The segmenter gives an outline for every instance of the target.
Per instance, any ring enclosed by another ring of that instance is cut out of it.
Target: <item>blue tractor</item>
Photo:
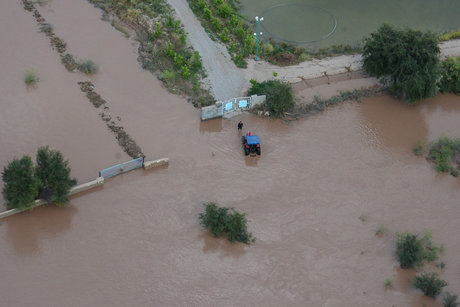
[[[261,148],[259,138],[257,135],[253,135],[251,132],[247,132],[249,133],[246,133],[246,136],[242,136],[242,143],[244,150],[246,156],[251,155],[251,156],[260,155],[261,153]]]

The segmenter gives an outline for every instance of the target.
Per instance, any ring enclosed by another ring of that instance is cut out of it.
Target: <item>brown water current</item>
[[[92,58],[102,70],[91,79],[101,95],[110,103],[112,112],[122,117],[122,124],[136,140],[148,158],[169,157],[170,166],[150,171],[136,171],[113,178],[96,191],[74,197],[67,208],[44,207],[8,218],[0,224],[0,277],[0,306],[7,306],[404,306],[441,306],[441,299],[428,299],[410,285],[414,272],[400,270],[394,252],[394,233],[406,231],[421,233],[432,229],[434,243],[446,245],[440,259],[447,264],[440,277],[449,282],[448,291],[460,295],[460,241],[458,235],[460,180],[449,175],[437,174],[427,160],[414,156],[411,149],[420,138],[430,141],[442,135],[459,137],[460,96],[440,95],[413,108],[387,96],[367,98],[361,103],[344,103],[321,114],[287,124],[246,114],[234,119],[199,122],[199,112],[181,98],[168,93],[154,76],[138,67],[134,43],[99,19],[102,13],[83,0],[61,0],[39,8],[44,17],[55,26],[55,33],[66,40],[70,53],[83,58]],[[1,84],[0,167],[15,155],[35,152],[36,147],[45,143],[63,151],[79,180],[91,179],[100,168],[128,159],[77,85],[82,75],[67,72],[42,33],[38,33],[34,18],[15,1],[0,3],[0,24],[12,30],[0,32],[3,43],[0,49]],[[245,246],[214,238],[199,227],[198,216],[205,201],[214,201],[247,214],[250,230],[257,239],[253,245]],[[256,158],[244,157],[236,127],[238,120],[244,121],[244,128],[260,135],[263,155]],[[41,78],[35,90],[26,89],[21,74],[30,67],[37,70]],[[389,231],[382,237],[376,237],[375,232],[382,223]],[[392,278],[394,289],[384,290],[385,278]]]

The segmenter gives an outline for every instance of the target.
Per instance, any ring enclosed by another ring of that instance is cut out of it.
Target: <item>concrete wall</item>
[[[201,120],[205,120],[215,118],[221,117],[223,114],[222,106],[222,102],[218,101],[216,104],[209,106],[201,108]]]
[[[69,195],[74,195],[81,192],[86,191],[104,184],[104,177],[99,177],[95,179],[95,180],[75,186],[70,189]],[[48,203],[44,200],[38,198],[31,207],[23,210],[19,209],[12,209],[0,212],[0,219],[22,212],[26,210],[30,210],[34,208]],[[144,161],[144,169],[148,170],[154,167],[165,165],[169,165],[169,159],[167,158],[151,161]]]
[[[70,191],[69,190],[69,195],[73,195],[96,187],[104,184],[104,179],[103,177],[99,177],[94,180],[83,184],[72,187]],[[35,201],[33,206],[29,208],[21,210],[22,209],[11,209],[0,213],[0,219],[16,214],[22,212],[26,210],[30,210],[36,207],[43,205],[47,203],[45,200],[39,199]]]
[[[152,161],[144,161],[144,169],[147,170],[151,169],[152,168],[164,165],[168,165],[169,163],[169,159],[167,158],[162,158],[164,159],[160,159]]]
[[[256,95],[252,95],[251,98],[251,107],[254,107],[261,104],[265,103],[266,99],[266,95],[262,95],[260,96]]]
[[[222,103],[224,102],[219,101],[214,104],[214,105],[201,108],[201,120],[205,120],[222,117],[223,116]],[[266,95],[257,96],[259,95],[252,95],[251,98],[251,108],[254,108],[253,107],[264,103],[266,99]],[[240,114],[240,110],[237,110],[237,112],[233,111],[234,112],[229,112],[223,117],[228,118],[229,118],[234,116]]]

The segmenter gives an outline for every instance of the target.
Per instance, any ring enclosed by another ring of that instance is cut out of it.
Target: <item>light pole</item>
[[[257,33],[254,33],[255,36],[257,36],[257,48],[255,61],[256,60],[257,62],[258,58],[259,42],[259,36],[262,35],[262,32],[259,32],[260,28],[260,23],[265,19],[262,17],[259,19],[258,15],[257,17],[256,15],[255,19],[257,23]]]

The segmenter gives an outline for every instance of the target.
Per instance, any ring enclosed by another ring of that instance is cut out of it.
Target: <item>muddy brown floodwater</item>
[[[387,96],[365,99],[363,103],[348,103],[334,107],[321,114],[287,124],[246,114],[234,119],[200,122],[198,111],[179,97],[168,94],[156,78],[139,67],[133,44],[100,19],[100,12],[84,1],[65,0],[52,2],[39,10],[55,27],[56,34],[65,39],[72,54],[94,60],[102,70],[91,80],[110,105],[112,113],[123,117],[122,123],[150,158],[170,157],[170,166],[148,172],[136,171],[111,179],[99,190],[74,197],[65,208],[45,207],[7,218],[0,226],[0,277],[1,306],[382,306],[440,306],[441,300],[426,299],[409,284],[415,273],[400,270],[394,255],[394,233],[403,231],[422,232],[432,230],[434,242],[447,247],[440,259],[447,264],[440,277],[449,282],[448,291],[460,294],[460,241],[458,235],[460,180],[448,175],[437,174],[428,162],[411,154],[411,148],[420,139],[434,140],[441,135],[459,137],[460,96],[440,95],[415,107],[409,107]],[[50,143],[64,150],[80,180],[90,177],[107,163],[127,159],[78,87],[83,76],[65,71],[44,35],[38,32],[32,16],[16,1],[0,3],[0,22],[11,31],[1,31],[3,41],[9,39],[10,43],[2,44],[0,62],[2,66],[2,106],[0,166],[4,166],[12,155],[33,152],[37,144]],[[249,229],[258,239],[251,247],[213,238],[198,225],[198,217],[204,201],[215,201],[248,214]],[[246,129],[261,135],[262,157],[244,158],[236,126],[241,119]],[[22,71],[30,65],[37,69],[42,79],[31,93],[23,86]],[[42,109],[39,104],[49,101],[65,103],[66,107]],[[375,237],[375,231],[383,223],[389,231],[383,238]],[[20,113],[5,115],[4,109],[14,102]],[[385,278],[393,279],[394,290],[383,290]],[[89,138],[99,146],[92,149],[84,142]],[[19,131],[4,130],[7,126],[26,127]],[[23,64],[32,59],[43,59],[43,63]],[[31,114],[19,125],[22,113]],[[52,120],[64,115],[65,123]],[[48,84],[48,77],[60,85]],[[29,46],[17,44],[30,40]],[[28,136],[31,128],[37,134]]]

